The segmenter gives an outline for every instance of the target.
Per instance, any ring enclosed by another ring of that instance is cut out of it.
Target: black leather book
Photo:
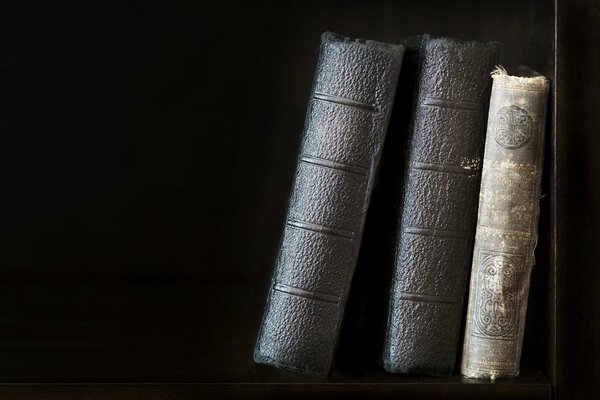
[[[451,375],[455,366],[465,290],[476,222],[481,166],[491,83],[490,74],[497,60],[497,44],[465,41],[425,36],[421,41],[415,76],[417,81],[414,97],[410,124],[404,178],[404,194],[397,200],[400,204],[392,256],[391,288],[388,309],[382,362],[386,370],[397,373],[418,373],[438,375]]]
[[[365,217],[379,161],[393,101],[404,50],[402,46],[366,40],[355,40],[324,32],[304,131],[300,153],[281,244],[254,355],[254,361],[290,370],[324,376],[330,369],[347,295],[358,255]]]

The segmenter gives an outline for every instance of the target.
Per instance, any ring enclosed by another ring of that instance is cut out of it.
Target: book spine
[[[537,229],[543,156],[545,116],[549,85],[546,77],[513,77],[500,72],[494,75],[490,106],[479,203],[479,210],[474,249],[461,373],[469,377],[493,379],[518,376],[531,271],[534,264],[534,250],[537,240]]]
[[[467,42],[444,38],[423,38],[419,63],[417,88],[410,131],[402,204],[392,262],[392,279],[382,361],[385,369],[395,373],[419,373],[449,376],[454,370],[463,308],[463,301],[475,227],[486,119],[491,83],[490,73],[497,59],[497,45],[493,43]]]
[[[358,254],[364,222],[392,106],[404,49],[402,46],[366,40],[353,40],[329,33],[324,33],[322,39],[318,63],[306,120],[302,144],[281,245],[254,356],[256,362],[304,373],[323,376],[330,370],[345,304]]]

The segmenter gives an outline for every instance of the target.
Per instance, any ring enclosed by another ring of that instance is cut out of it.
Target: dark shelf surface
[[[358,375],[346,374],[335,368],[325,381],[253,363],[252,352],[266,292],[266,282],[248,279],[220,280],[214,282],[174,279],[166,277],[110,279],[44,279],[36,280],[8,277],[0,282],[0,355],[0,394],[25,398],[37,392],[52,397],[77,397],[85,393],[93,398],[112,396],[123,398],[154,395],[167,398],[204,395],[224,397],[242,395],[262,397],[285,395],[292,398],[320,394],[334,397],[366,394],[384,396],[411,394],[424,397],[449,398],[459,395],[463,398],[500,398],[517,395],[521,398],[549,398],[550,386],[543,374],[536,369],[525,367],[518,378],[493,382],[464,379],[457,375],[450,377],[405,377],[389,374],[378,368]]]

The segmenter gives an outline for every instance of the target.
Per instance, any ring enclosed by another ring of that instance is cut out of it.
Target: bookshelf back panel
[[[8,43],[0,77],[3,87],[0,110],[3,198],[1,266],[6,319],[0,337],[11,360],[0,375],[6,381],[122,381],[129,375],[133,381],[212,381],[218,378],[271,380],[270,370],[255,370],[251,354],[284,221],[321,33],[328,30],[355,37],[395,42],[402,36],[427,32],[467,39],[500,41],[501,63],[513,72],[521,62],[553,77],[554,10],[552,1],[457,1],[414,0],[396,1],[240,2],[191,3],[187,5],[109,2],[94,5],[83,4],[67,9],[47,4],[34,13],[20,9],[2,16]],[[534,275],[523,363],[547,372],[552,319],[545,318],[553,307],[549,211],[551,176],[546,174],[537,265]],[[147,310],[161,305],[160,297],[178,292],[155,317]],[[198,288],[187,281],[216,290],[214,300],[197,295]],[[113,348],[102,357],[102,348],[112,341],[133,345]],[[156,294],[133,290],[139,284],[156,285]],[[133,321],[134,326],[118,328],[119,319]],[[95,281],[100,282],[87,293],[78,289]],[[186,330],[191,313],[198,321]],[[181,336],[165,332],[176,326]],[[549,152],[546,173],[553,158]],[[100,357],[94,366],[88,360]]]

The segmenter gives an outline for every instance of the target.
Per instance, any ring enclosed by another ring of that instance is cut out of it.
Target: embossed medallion
[[[532,136],[531,127],[534,119],[523,109],[513,105],[501,108],[498,112],[494,120],[494,133],[496,142],[506,149],[517,149],[522,147],[530,141]]]
[[[477,299],[475,321],[475,332],[482,336],[489,336],[509,339],[514,337],[516,333],[516,322],[518,317],[517,278],[521,256],[482,252],[479,257],[480,263],[477,287]]]

